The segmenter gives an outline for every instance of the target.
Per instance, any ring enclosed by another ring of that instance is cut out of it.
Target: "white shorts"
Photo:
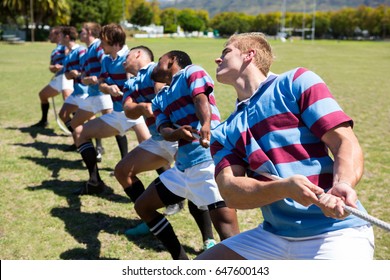
[[[178,143],[176,142],[172,142],[164,140],[156,140],[151,137],[150,138],[142,142],[137,146],[149,152],[157,155],[165,159],[171,164],[174,162],[176,153],[178,149]]]
[[[100,116],[99,119],[100,119],[112,127],[113,127],[119,131],[119,135],[123,136],[129,130],[135,125],[144,123],[146,125],[143,117],[142,116],[137,119],[131,119],[127,118],[124,112],[125,111],[118,112],[114,111],[110,113]]]
[[[319,235],[302,238],[288,238],[276,235],[264,230],[261,224],[259,227],[239,234],[223,241],[222,244],[234,251],[243,257],[250,260],[289,260],[287,259],[302,260],[318,259],[329,260],[357,259],[364,260],[372,260],[374,253],[374,236],[372,226],[365,226],[338,230]]]
[[[79,107],[88,96],[88,93],[83,93],[85,94],[75,95],[72,94],[65,99],[64,103],[74,105]]]
[[[68,90],[73,90],[73,79],[69,80],[66,78],[64,74],[59,74],[61,75],[56,76],[49,82],[49,86],[50,86],[59,92],[60,92],[63,90],[70,89]]]
[[[214,170],[215,166],[212,160],[201,163],[189,168],[185,169],[184,172],[179,170],[175,165],[170,169],[167,170],[159,176],[160,179],[167,189],[176,195],[187,199],[193,202],[198,208],[207,209],[206,207],[211,204],[222,201],[224,201],[220,194],[216,183],[214,179]]]
[[[113,103],[110,95],[108,94],[102,94],[104,95],[93,96],[89,96],[80,104],[79,108],[85,111],[91,112],[95,114],[103,110],[112,109],[113,107]]]

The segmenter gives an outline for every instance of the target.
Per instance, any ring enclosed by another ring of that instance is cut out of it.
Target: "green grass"
[[[53,45],[46,43],[28,43],[16,46],[0,43],[0,86],[1,90],[0,107],[0,174],[0,259],[169,259],[169,255],[152,236],[135,239],[127,239],[122,231],[140,222],[133,207],[114,178],[109,176],[120,157],[114,138],[103,139],[106,152],[100,165],[102,177],[111,188],[110,194],[100,197],[90,196],[76,197],[70,194],[88,178],[87,172],[77,153],[64,151],[72,141],[69,137],[64,136],[56,124],[52,109],[49,114],[50,127],[40,132],[27,127],[40,119],[38,92],[49,80],[51,76],[48,70],[48,58]],[[390,221],[390,208],[388,204],[390,195],[390,103],[389,98],[390,78],[390,44],[383,42],[298,41],[282,43],[278,41],[271,41],[275,51],[276,59],[271,71],[279,73],[301,65],[317,72],[326,82],[343,108],[355,121],[355,130],[365,153],[365,174],[357,189],[360,199],[371,214],[386,221]],[[215,68],[214,59],[220,55],[225,40],[203,39],[128,39],[129,47],[143,44],[149,46],[155,53],[156,59],[167,51],[174,49],[184,50],[191,55],[194,63],[202,65],[214,78]],[[169,218],[179,238],[193,259],[201,249],[201,237],[195,224],[187,209]],[[227,117],[233,108],[235,94],[232,88],[216,83],[216,97],[223,118]],[[376,259],[390,259],[390,235],[375,227]],[[242,231],[254,227],[261,219],[260,210],[237,211]],[[147,184],[156,176],[155,172],[147,172],[140,177]],[[130,149],[136,145],[134,135],[129,133]],[[57,96],[56,101],[58,111],[62,102]]]

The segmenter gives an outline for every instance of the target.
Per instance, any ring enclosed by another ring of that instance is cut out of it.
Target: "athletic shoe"
[[[216,241],[213,239],[208,239],[204,242],[203,249],[204,251],[211,248],[212,247],[216,245]]]
[[[147,223],[143,222],[142,223],[133,228],[131,228],[125,231],[125,235],[132,237],[134,237],[146,235],[151,233],[149,227],[145,224]]]
[[[182,210],[184,206],[184,201],[182,201],[180,202],[172,205],[168,205],[163,213],[163,215],[168,216],[176,214]]]
[[[102,160],[102,156],[105,152],[104,148],[102,147],[97,147],[96,152],[97,152],[96,157],[97,162],[101,162]]]
[[[39,122],[35,124],[30,126],[31,127],[40,128],[44,128],[48,126],[48,122],[46,121],[40,120]]]
[[[73,194],[78,195],[87,195],[100,194],[104,192],[107,186],[105,185],[103,181],[99,182],[98,185],[94,185],[92,184],[88,181],[84,186],[74,192],[73,193]]]

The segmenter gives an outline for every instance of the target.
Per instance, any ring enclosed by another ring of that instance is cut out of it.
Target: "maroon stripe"
[[[326,132],[342,123],[346,122],[350,122],[351,126],[353,125],[352,119],[346,115],[343,111],[338,111],[327,114],[315,122],[310,129],[318,138],[322,138],[322,137]]]
[[[333,100],[333,97],[328,88],[324,83],[320,83],[314,85],[308,89],[304,92],[303,92],[299,101],[299,105],[301,110],[301,112],[303,112],[311,105],[320,100],[327,98],[332,98]]]
[[[304,68],[301,68],[297,69],[297,70],[294,75],[293,80],[294,81],[304,73],[308,71],[308,69]]]
[[[268,151],[267,150],[267,154],[274,164],[288,163],[298,161],[309,159],[314,157],[320,158],[328,155],[326,147],[323,143],[315,143],[311,144],[304,144],[302,145],[298,144],[286,146],[272,149]]]

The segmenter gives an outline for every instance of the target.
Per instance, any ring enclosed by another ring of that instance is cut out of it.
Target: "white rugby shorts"
[[[95,114],[102,111],[103,110],[112,109],[113,107],[113,103],[110,95],[108,94],[103,94],[101,95],[93,96],[89,96],[80,104],[79,108],[82,110],[94,113]]]
[[[72,94],[65,99],[64,103],[74,105],[80,107],[80,106],[83,102],[88,96],[88,93],[86,93],[77,95]]]
[[[57,76],[56,76],[49,82],[49,86],[53,88],[57,91],[60,92],[67,89],[73,90],[73,79],[69,80],[65,77],[65,74],[61,74]]]
[[[213,161],[211,160],[196,165],[186,169],[184,172],[179,170],[176,165],[162,173],[159,177],[160,179],[167,189],[176,195],[187,199],[193,202],[198,208],[205,209],[209,205],[223,200],[219,192],[218,187],[214,179],[214,171],[215,167]]]
[[[124,111],[119,112],[115,111],[111,112],[111,113],[100,116],[99,119],[100,119],[112,127],[113,127],[119,131],[119,135],[123,136],[129,130],[134,126],[142,123],[146,125],[143,117],[142,116],[137,119],[131,119],[127,118],[124,112]]]
[[[142,142],[138,145],[138,147],[149,152],[157,155],[165,159],[171,164],[174,162],[176,153],[178,149],[178,143],[164,140],[156,140],[152,138],[154,137],[150,137],[150,138]]]
[[[374,253],[374,236],[372,226],[365,226],[338,230],[314,236],[298,238],[290,238],[277,235],[264,230],[261,224],[256,228],[239,234],[223,241],[221,243],[246,259],[251,260],[311,260],[315,259],[330,260],[372,260]]]

